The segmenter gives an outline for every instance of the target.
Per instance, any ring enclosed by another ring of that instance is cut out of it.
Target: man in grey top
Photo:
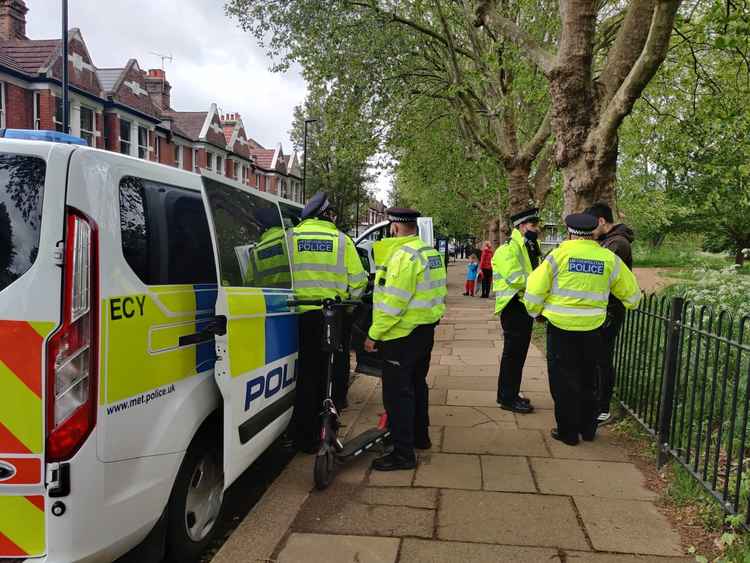
[[[625,308],[619,300],[610,296],[605,323],[600,330],[603,342],[602,353],[599,362],[598,394],[600,413],[598,420],[599,424],[604,424],[611,419],[610,407],[616,375],[613,363],[616,339],[624,321],[625,313]],[[624,224],[614,224],[613,213],[609,205],[605,203],[596,203],[584,212],[597,218],[598,226],[594,232],[594,236],[602,247],[609,249],[619,257],[630,270],[633,266],[632,251],[631,245],[635,238],[632,230]]]

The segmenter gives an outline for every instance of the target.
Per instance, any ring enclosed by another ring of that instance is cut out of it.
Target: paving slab
[[[431,389],[429,392],[429,405],[445,405],[447,397],[447,389]]]
[[[549,453],[539,431],[531,430],[520,430],[460,428],[452,427],[445,429],[443,452],[458,453],[483,454],[517,456],[548,457]]]
[[[490,397],[496,397],[497,385],[497,380],[496,376],[491,377],[475,376],[463,376],[459,377],[449,376],[438,376],[435,381],[434,388],[439,389],[455,389],[468,390],[491,391]]]
[[[461,340],[463,341],[458,341],[452,344],[453,352],[456,353],[470,353],[479,350],[483,350],[492,351],[496,356],[497,352],[493,345],[489,344],[485,341],[469,341]]]
[[[489,491],[522,492],[536,493],[537,489],[526,457],[496,456],[482,455],[481,460],[483,483],[483,489]]]
[[[471,407],[449,406],[431,406],[429,409],[430,425],[439,426],[472,427],[484,422],[487,422],[491,420],[488,416]]]
[[[651,502],[630,500],[610,499],[603,503],[601,498],[590,497],[574,497],[576,505],[595,550],[602,551],[648,555],[678,556],[683,554],[678,533],[673,529],[668,521]]]
[[[656,494],[645,487],[643,474],[632,463],[624,463],[543,458],[530,460],[541,493],[576,496],[592,496],[604,498],[613,498],[639,500],[652,500],[657,498]]]
[[[477,329],[459,330],[457,329],[454,334],[454,339],[458,341],[465,340],[474,340],[472,341],[481,340],[492,341],[496,339],[497,337],[494,331],[490,331],[485,329]]]
[[[358,492],[357,497],[359,501],[366,504],[396,506],[404,506],[416,508],[435,509],[437,504],[437,499],[438,493],[437,489],[425,488],[375,487],[366,487]]]
[[[449,375],[450,373],[451,367],[449,366],[438,365],[436,362],[432,362],[428,372],[428,376]]]
[[[515,419],[518,427],[526,429],[537,429],[547,433],[552,429],[556,427],[556,422],[554,416],[554,412],[551,410],[547,410],[539,409],[530,414],[515,414]]]
[[[511,423],[516,423],[516,418],[514,413],[505,410],[496,405],[492,407],[485,407],[479,406],[474,408],[496,422]]]
[[[345,494],[334,492],[330,489],[311,496],[303,507],[293,525],[293,530],[301,532],[381,536],[409,536],[430,538],[433,534],[435,510],[398,506],[373,505],[352,501],[353,491],[349,490]]]
[[[395,563],[398,553],[400,541],[396,538],[388,538],[357,536],[308,534],[292,533],[277,559],[278,563],[298,563],[302,561],[309,563]]]
[[[570,498],[562,497],[507,493],[446,490],[442,492],[438,512],[437,539],[489,543],[585,550],[589,548],[586,539],[580,527]]]
[[[614,554],[587,552],[578,552],[568,551],[566,554],[568,563],[686,563],[695,561],[695,557],[675,557],[643,556],[618,554]]]
[[[543,379],[539,379],[529,378],[524,377],[522,381],[521,387],[521,391],[525,393],[527,392],[540,393],[549,393],[549,385],[547,381]]]
[[[459,385],[459,388],[449,389],[447,393],[446,404],[458,406],[493,406],[497,407],[496,397],[496,393],[490,392],[486,390],[482,391],[461,389]]]
[[[425,540],[406,538],[401,542],[400,561],[411,563],[415,562],[430,563],[487,563],[492,562],[515,563],[523,563],[549,561],[560,561],[556,559],[557,551],[553,549],[492,545],[475,543],[449,542]]]
[[[453,355],[457,355],[468,365],[499,365],[499,357],[497,351],[494,348],[490,349],[477,349],[469,351],[454,348]]]
[[[456,365],[454,366],[448,366],[449,371],[450,372],[442,375],[448,375],[458,377],[472,376],[493,378],[496,386],[497,382],[499,368],[495,365],[473,366]]]
[[[444,431],[444,427],[434,426],[429,426],[428,431],[432,445],[432,447],[428,450],[424,450],[424,452],[431,452],[433,453],[441,451],[443,439]]]
[[[514,422],[488,421],[487,422],[481,423],[472,428],[479,429],[492,429],[511,430],[515,430],[518,428]]]
[[[411,470],[391,471],[392,472],[372,471],[370,472],[368,484],[371,486],[396,487],[411,487],[416,469]]]
[[[621,447],[612,443],[608,438],[606,434],[598,435],[594,442],[580,442],[576,447],[571,447],[551,438],[548,431],[541,431],[553,457],[558,458],[597,461],[615,461],[624,462],[628,461],[628,456],[625,450]]]
[[[465,455],[438,453],[434,454],[421,455],[413,486],[424,487],[449,488],[478,490],[482,488],[482,473],[479,457],[474,455]]]

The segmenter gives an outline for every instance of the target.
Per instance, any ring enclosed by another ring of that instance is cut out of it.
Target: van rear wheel
[[[213,538],[222,509],[224,481],[217,448],[212,439],[213,433],[203,431],[193,442],[188,450],[178,473],[169,503],[167,530],[167,554],[170,561],[188,562],[197,561]]]

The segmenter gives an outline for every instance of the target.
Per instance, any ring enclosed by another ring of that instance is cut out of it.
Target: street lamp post
[[[62,0],[62,75],[62,121],[63,133],[69,133],[69,88],[68,65],[68,0]]]
[[[314,123],[320,121],[314,118],[312,119],[305,119],[304,122],[303,149],[303,179],[302,200],[303,205],[306,200],[306,173],[307,151],[307,132],[309,123]]]

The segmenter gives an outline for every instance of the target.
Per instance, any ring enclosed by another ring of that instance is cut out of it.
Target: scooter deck
[[[370,429],[355,437],[351,440],[345,443],[341,451],[337,452],[338,459],[345,458],[356,457],[369,450],[377,444],[381,443],[391,435],[388,429],[381,429],[376,427]]]

